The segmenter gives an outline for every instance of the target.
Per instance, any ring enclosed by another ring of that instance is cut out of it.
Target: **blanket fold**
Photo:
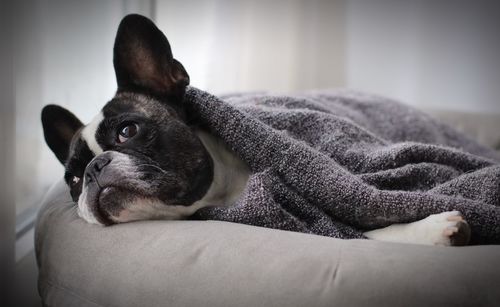
[[[293,96],[279,96],[256,94],[226,96],[219,98],[190,86],[184,99],[187,110],[250,166],[252,174],[243,194],[233,207],[212,207],[199,210],[195,217],[203,219],[213,219],[349,239],[363,237],[362,232],[396,223],[412,222],[443,211],[460,210],[471,226],[473,243],[500,243],[500,156],[493,150],[480,145],[449,127],[434,120],[429,116],[402,104],[379,97],[344,91],[315,92]]]

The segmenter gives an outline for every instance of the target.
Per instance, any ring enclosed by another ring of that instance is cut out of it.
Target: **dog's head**
[[[211,158],[192,128],[187,125],[182,100],[189,78],[183,66],[173,58],[169,43],[161,31],[147,18],[137,15],[128,15],[120,22],[114,46],[114,64],[118,87],[116,95],[88,125],[84,125],[70,112],[62,107],[51,105],[45,107],[42,112],[42,121],[46,142],[59,160],[65,167],[65,180],[70,188],[72,199],[78,203],[78,214],[88,222],[106,225],[141,219],[164,218],[178,218],[191,214],[196,209],[191,205],[206,193],[211,183],[213,175],[213,164]]]

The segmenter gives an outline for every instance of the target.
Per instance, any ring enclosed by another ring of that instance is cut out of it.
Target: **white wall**
[[[344,53],[344,1],[321,1],[285,0],[263,1],[242,1],[220,0],[200,1],[192,0],[180,1],[158,0],[157,5],[156,18],[159,26],[164,32],[169,40],[175,57],[182,62],[190,75],[192,85],[217,93],[262,90],[283,91],[342,86],[345,80]]]
[[[401,1],[397,0],[348,0],[327,1],[315,0],[237,1],[223,0],[195,1],[158,0],[156,14],[158,23],[169,39],[175,56],[185,65],[194,85],[216,93],[259,90],[288,91],[318,88],[347,87],[389,96],[417,106],[473,112],[500,113],[500,59],[500,47],[498,31],[500,27],[500,11],[494,1],[430,0]]]
[[[419,0],[409,1],[387,0],[376,0],[370,1],[352,0],[347,2],[346,18],[347,22],[346,46],[347,62],[347,87],[365,90],[400,99],[416,106],[486,113],[500,113],[500,36],[497,31],[500,27],[500,14],[499,5],[492,1],[472,1],[450,0],[433,1]]]

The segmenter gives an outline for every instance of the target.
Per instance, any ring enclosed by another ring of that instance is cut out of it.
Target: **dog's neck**
[[[207,132],[200,130],[195,133],[200,139],[213,160],[213,180],[206,194],[199,200],[192,204],[199,208],[210,206],[229,206],[235,203],[237,199],[243,191],[247,183],[250,172],[248,166],[239,158],[227,148],[223,141]]]

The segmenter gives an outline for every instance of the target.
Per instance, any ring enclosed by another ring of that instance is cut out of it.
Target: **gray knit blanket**
[[[245,94],[217,97],[190,86],[185,95],[184,104],[200,123],[220,138],[242,159],[249,165],[252,173],[243,194],[233,206],[204,208],[198,211],[194,218],[226,221],[347,239],[362,238],[364,231],[399,223],[413,222],[432,214],[458,209],[466,218],[472,228],[472,244],[500,243],[500,156],[493,150],[483,146],[425,114],[408,106],[384,98],[346,91],[326,91],[286,96],[262,94]]]

